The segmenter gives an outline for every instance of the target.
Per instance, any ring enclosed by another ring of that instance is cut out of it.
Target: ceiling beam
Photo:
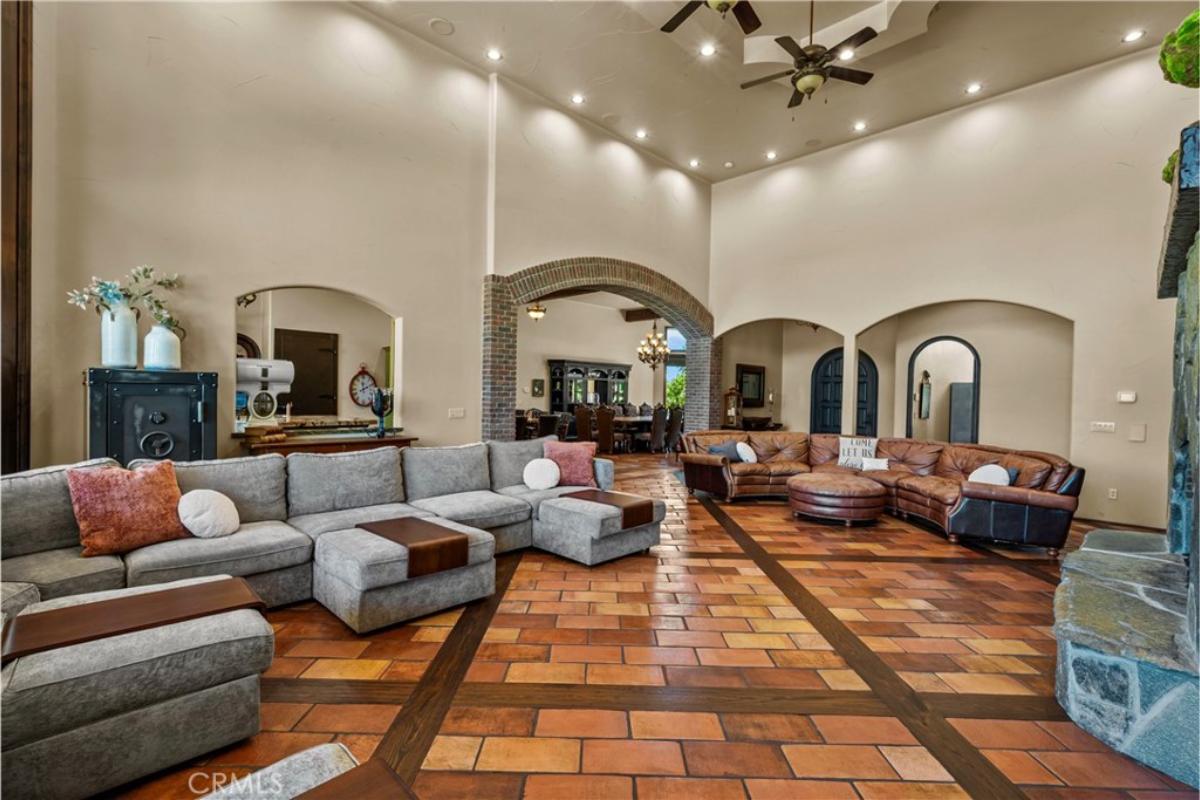
[[[646,308],[634,308],[630,309],[623,309],[622,313],[626,322],[637,322],[654,320],[658,318],[658,314],[653,310]]]

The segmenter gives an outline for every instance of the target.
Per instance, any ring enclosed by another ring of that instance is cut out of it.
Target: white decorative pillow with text
[[[838,465],[855,469],[863,469],[863,458],[875,458],[878,439],[869,437],[839,437],[839,452]]]

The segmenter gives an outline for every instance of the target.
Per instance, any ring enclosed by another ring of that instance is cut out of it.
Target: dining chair
[[[615,409],[610,406],[602,406],[596,409],[596,422],[598,450],[604,453],[618,452],[626,448],[628,437],[625,433],[616,431],[614,425],[614,419],[616,415]]]
[[[666,407],[660,406],[652,410],[652,420],[650,430],[636,435],[638,441],[645,442],[651,452],[661,452],[664,448],[668,413]]]
[[[638,415],[644,417],[652,415],[654,409],[649,403],[644,403],[639,406]]]
[[[584,405],[575,406],[574,415],[576,426],[576,440],[582,442],[593,441],[593,423],[594,415],[591,407]]]
[[[568,436],[571,420],[571,416],[566,414],[557,414],[552,417],[555,422],[554,427],[549,430],[556,435],[559,441],[566,441]],[[547,430],[544,426],[541,430]],[[547,418],[543,418],[543,422]]]
[[[623,405],[623,415],[628,416],[638,416],[638,407],[634,404],[628,403]]]
[[[673,453],[677,459],[681,440],[683,420],[683,407],[677,406],[670,409],[669,412],[665,442],[666,452]]]

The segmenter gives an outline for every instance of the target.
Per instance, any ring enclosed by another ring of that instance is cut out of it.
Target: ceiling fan
[[[762,24],[747,0],[689,0],[667,23],[662,26],[661,31],[671,33],[677,28],[701,6],[706,5],[723,16],[732,9],[733,14],[744,33],[748,35],[758,29]]]
[[[793,68],[741,84],[742,90],[791,75],[789,82],[793,85],[793,92],[787,108],[799,106],[806,97],[810,98],[830,78],[863,85],[871,80],[873,73],[832,64],[843,50],[854,50],[879,35],[872,27],[865,27],[832,48],[827,48],[812,42],[815,30],[814,23],[815,2],[810,4],[810,45],[802,47],[790,36],[777,37],[774,41],[793,58]]]

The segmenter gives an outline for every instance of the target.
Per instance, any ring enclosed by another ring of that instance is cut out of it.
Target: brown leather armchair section
[[[745,496],[787,496],[786,482],[791,476],[810,471],[807,459],[809,453],[808,434],[803,432],[750,432],[717,430],[695,432],[684,436],[684,451],[681,460],[684,465],[685,482],[690,492],[698,489],[722,496],[727,500]],[[758,458],[757,462],[730,462],[725,458],[707,453],[708,447],[731,441],[748,443]]]

